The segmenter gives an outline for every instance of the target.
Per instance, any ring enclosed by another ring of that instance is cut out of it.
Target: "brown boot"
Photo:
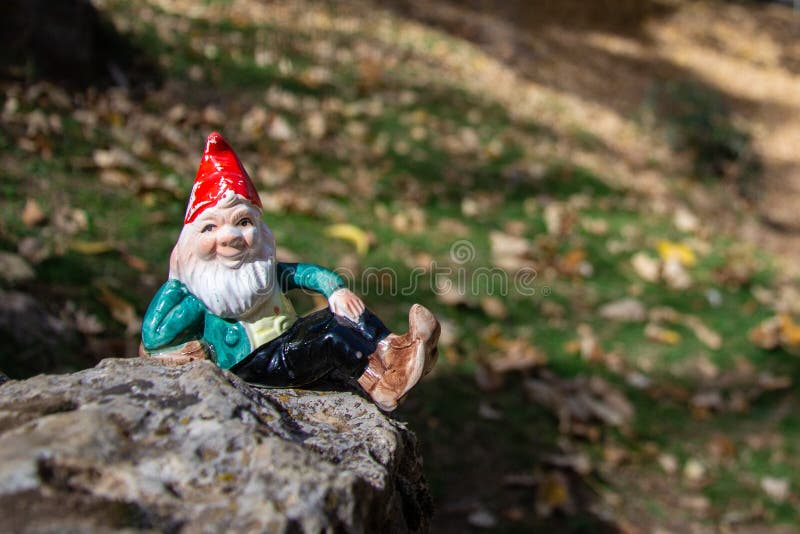
[[[432,369],[438,359],[438,342],[441,331],[441,326],[439,322],[427,308],[418,304],[414,304],[409,312],[409,330],[408,334],[412,339],[419,340],[423,343],[425,354],[425,366],[423,370],[423,376],[427,375]]]
[[[419,305],[414,305],[409,313],[409,332],[401,336],[392,333],[379,343],[377,350],[369,358],[369,365],[358,381],[361,386],[381,409],[388,411],[394,410],[400,400],[419,380],[425,374],[430,371],[435,363],[437,352],[436,346],[440,330],[440,325],[430,311]]]

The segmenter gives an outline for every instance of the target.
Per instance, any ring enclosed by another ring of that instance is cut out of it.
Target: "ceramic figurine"
[[[180,364],[206,357],[250,382],[275,387],[305,386],[322,379],[340,379],[357,382],[379,407],[389,412],[436,362],[440,325],[430,311],[421,305],[413,305],[409,313],[409,331],[403,335],[392,334],[334,272],[314,264],[276,262],[274,236],[263,221],[259,194],[234,151],[220,134],[213,132],[208,138],[188,204],[183,227],[170,259],[169,280],[161,287],[150,304],[143,321],[141,355],[170,364]],[[284,293],[296,287],[322,293],[327,299],[329,307],[299,317]]]

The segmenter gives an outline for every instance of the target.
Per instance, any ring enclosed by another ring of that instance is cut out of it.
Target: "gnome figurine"
[[[278,387],[307,386],[323,378],[355,382],[385,411],[393,410],[401,398],[435,365],[440,325],[429,310],[417,304],[409,311],[409,331],[404,335],[392,334],[334,272],[314,264],[276,262],[274,236],[263,221],[260,197],[236,154],[221,135],[213,132],[208,138],[188,204],[183,227],[170,259],[169,280],[160,288],[148,308],[143,321],[141,355],[175,366],[205,357],[252,383]],[[284,293],[297,287],[324,294],[329,307],[299,317]]]

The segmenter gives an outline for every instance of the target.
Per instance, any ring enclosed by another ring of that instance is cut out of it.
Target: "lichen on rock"
[[[191,532],[232,530],[246,532],[425,532],[432,508],[413,434],[401,424],[385,416],[372,403],[350,392],[257,389],[204,360],[181,367],[166,367],[147,360],[106,359],[94,368],[68,375],[44,375],[0,385],[0,509],[0,531],[92,531],[125,528]]]

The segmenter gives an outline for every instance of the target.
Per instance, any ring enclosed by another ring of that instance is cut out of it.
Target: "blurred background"
[[[688,532],[795,532],[800,526],[800,402],[798,259],[800,255],[800,13],[790,2],[609,0],[600,2],[364,0],[329,2],[245,0],[61,0],[10,0],[0,26],[5,37],[0,56],[0,369],[12,378],[87,368],[107,356],[136,356],[143,311],[164,279],[207,133],[217,129],[229,139],[262,192],[266,222],[276,234],[280,258],[348,269],[353,287],[393,330],[403,331],[410,303],[423,302],[444,321],[440,363],[395,413],[417,433],[436,507],[434,531],[683,533]],[[321,302],[299,293],[298,309],[310,310]]]

